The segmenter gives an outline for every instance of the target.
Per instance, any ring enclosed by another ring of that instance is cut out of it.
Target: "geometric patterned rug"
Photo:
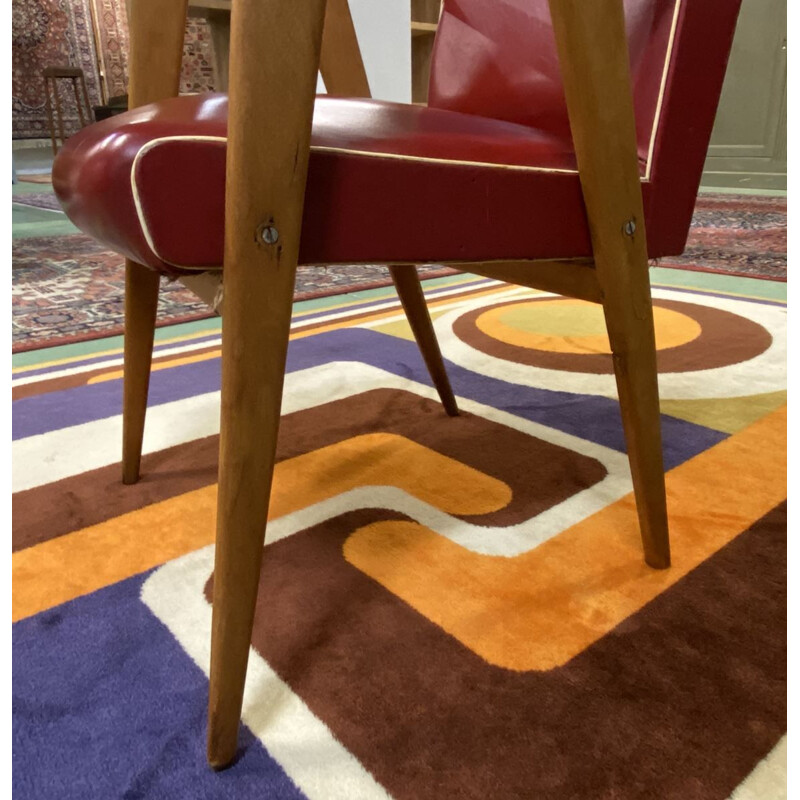
[[[387,292],[344,297],[328,306],[298,305],[290,342],[281,432],[237,761],[225,772],[213,773],[204,761],[219,413],[219,340],[216,320],[161,331],[151,383],[142,480],[132,487],[119,483],[121,364],[119,347],[63,348],[16,357],[13,414],[13,608],[14,788],[19,798],[308,798],[312,800],[440,800],[444,798],[775,799],[786,796],[785,309],[782,284],[655,268],[653,275],[673,567],[657,572],[644,566],[602,314],[586,304],[462,274],[434,282],[427,296],[462,416],[445,416],[397,303]]]

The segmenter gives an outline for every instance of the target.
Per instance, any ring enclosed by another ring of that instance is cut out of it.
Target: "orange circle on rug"
[[[550,300],[536,300],[509,305],[496,306],[485,311],[475,321],[476,328],[496,340],[510,345],[549,352],[571,354],[607,354],[611,352],[602,309],[599,305],[569,298],[557,298]],[[689,316],[677,310],[655,306],[654,314],[657,348],[661,350],[681,346],[697,339],[702,331],[701,325]]]
[[[533,330],[527,332],[546,337],[570,338],[569,331],[561,326],[567,322],[569,314],[558,320],[558,315],[551,316],[548,328],[545,322],[548,318],[545,308],[559,304],[574,308],[573,320],[569,322],[578,339],[600,336],[603,317],[599,307],[568,299],[544,297],[520,299],[473,309],[458,316],[452,323],[453,333],[468,346],[496,358],[534,367],[591,374],[613,374],[613,361],[608,351],[594,352],[585,349],[568,351],[545,348],[540,341],[536,346],[515,344],[486,332],[477,322],[495,309],[501,309],[494,327],[502,325],[515,331],[519,330],[519,322],[503,313],[519,306],[524,308],[523,319],[530,319]],[[739,314],[697,303],[657,298],[654,302],[654,315],[657,320],[658,362],[660,372],[683,372],[714,369],[748,360],[764,352],[772,343],[772,336],[763,326]],[[665,337],[664,324],[677,321],[681,335]],[[687,318],[696,324],[696,328],[684,322]],[[699,335],[691,336],[694,330],[699,330]],[[540,315],[536,305],[543,307]],[[672,316],[663,312],[675,312]]]

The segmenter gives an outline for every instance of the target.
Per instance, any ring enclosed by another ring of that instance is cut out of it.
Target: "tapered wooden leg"
[[[138,481],[152,356],[160,275],[128,259],[126,264],[124,366],[123,429],[123,483],[131,484]]]
[[[299,251],[315,91],[326,0],[287,3],[280,0],[236,0],[231,17],[231,50],[226,185],[220,458],[209,695],[208,760],[215,769],[228,765],[235,756],[276,448],[295,276]]]
[[[448,378],[439,346],[432,323],[416,267],[412,265],[392,265],[389,269],[407,318],[432,380],[447,414],[451,416],[458,416],[458,407]]]
[[[623,422],[646,563],[655,568],[670,567],[670,553],[662,445],[655,342],[652,309],[649,304],[638,317],[631,316],[624,320],[610,314],[608,304],[605,308]]]
[[[208,763],[217,768],[226,766],[235,755],[260,569],[279,422],[295,271],[286,266],[270,291],[259,299],[235,289],[236,278],[226,276],[226,308],[223,318],[221,428],[217,530],[214,583],[209,706]]]

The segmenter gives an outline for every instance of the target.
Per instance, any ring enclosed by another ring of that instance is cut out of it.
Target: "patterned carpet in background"
[[[101,102],[100,78],[92,28],[92,13],[89,0],[12,0],[11,26],[12,30],[12,138],[51,138],[45,104],[45,86],[42,73],[45,68],[60,65],[70,65],[83,69],[90,104],[95,105]],[[70,81],[58,81],[66,135],[76,132],[80,126],[76,103]]]
[[[49,210],[61,211],[61,205],[51,190],[26,194],[14,195],[14,203],[30,206],[31,207]],[[40,176],[29,175],[31,176],[21,176],[26,182],[33,182],[32,178]]]
[[[14,138],[50,138],[50,132],[46,113],[43,68],[59,65],[79,66],[83,69],[91,106],[99,105],[104,101],[100,85],[103,80],[106,98],[127,93],[127,53],[129,49],[125,3],[120,0],[71,0],[65,3],[54,0],[12,0],[12,132]],[[180,87],[182,92],[197,92],[214,90],[213,53],[210,30],[205,19],[190,17],[186,23]],[[60,81],[60,89],[66,134],[70,135],[81,127],[70,82]]]
[[[124,311],[124,259],[87,236],[78,235],[18,239],[13,242],[12,320],[14,352],[113,335],[121,334]],[[325,267],[300,267],[294,296],[296,301],[392,284],[387,268],[382,266],[353,265]],[[213,315],[209,307],[181,284],[164,280],[159,299],[158,324],[162,326],[192,319],[206,318]],[[434,266],[421,268],[420,273],[425,277],[453,274],[454,270]]]
[[[787,280],[787,197],[719,194],[699,194],[687,246],[683,256],[661,259],[659,265],[689,269],[693,268],[748,277]]]
[[[463,275],[437,281],[427,296],[463,415],[445,417],[392,293],[297,306],[289,352],[282,428],[238,761],[222,774],[205,767],[204,745],[219,409],[219,344],[217,320],[159,331],[157,367],[152,376],[142,481],[126,488],[119,481],[121,361],[119,348],[89,344],[17,356],[14,386],[14,786],[16,798],[308,798],[312,800],[513,800],[583,798],[706,800],[785,797],[785,309],[781,284],[658,269],[654,274],[673,567],[653,572],[643,563],[609,356],[598,307]]]

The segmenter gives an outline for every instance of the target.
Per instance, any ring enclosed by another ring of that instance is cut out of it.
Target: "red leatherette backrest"
[[[628,34],[639,152],[644,172],[653,183],[649,227],[663,224],[673,241],[672,249],[681,252],[687,235],[730,50],[741,0],[623,0]],[[566,136],[569,126],[550,14],[548,0],[444,0],[432,57],[429,106],[515,122]]]

